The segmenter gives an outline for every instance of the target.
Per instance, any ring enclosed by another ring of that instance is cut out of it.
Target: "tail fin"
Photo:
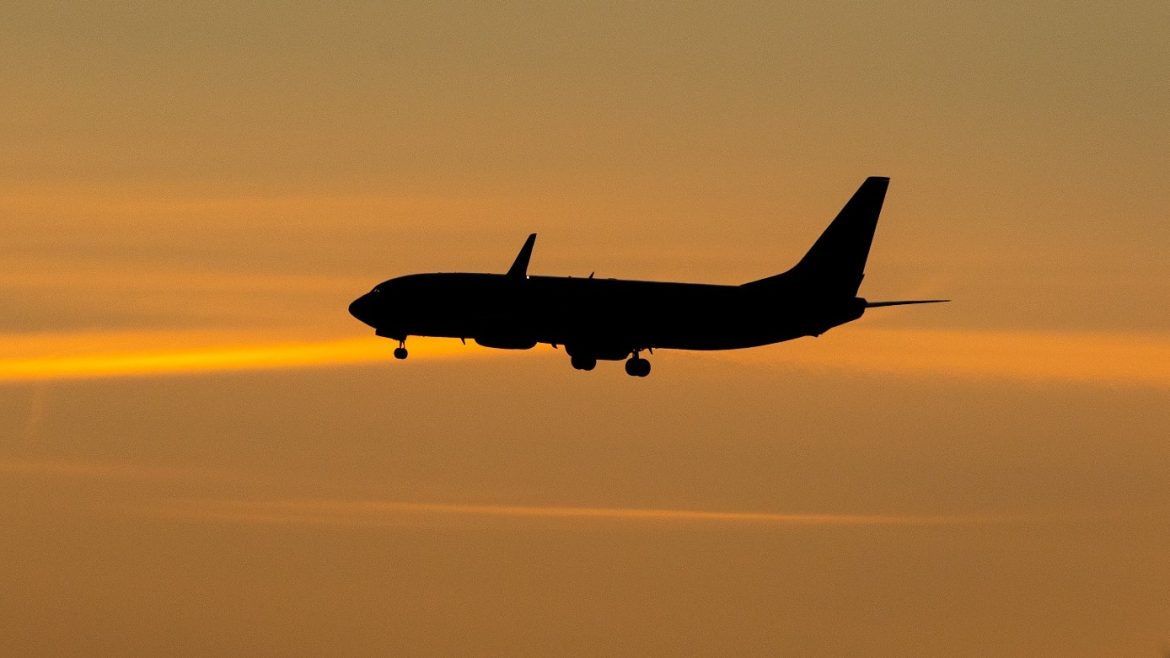
[[[781,278],[790,279],[795,277],[833,297],[854,297],[864,276],[864,269],[889,182],[888,177],[869,177],[862,184],[798,264],[786,273],[758,281],[748,285],[773,281]]]
[[[793,270],[818,280],[825,288],[838,290],[851,296],[856,294],[863,278],[865,265],[890,179],[883,177],[871,177],[866,179],[823,233]]]

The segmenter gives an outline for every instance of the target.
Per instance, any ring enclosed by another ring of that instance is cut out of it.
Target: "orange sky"
[[[1170,271],[1167,5],[947,4],[900,2],[877,5],[469,6],[463,3],[87,7],[36,4],[0,9],[0,240],[0,448],[0,624],[6,644],[24,655],[88,654],[835,655],[1157,655],[1170,647],[1170,573],[1164,558],[1170,512]],[[653,376],[635,382],[607,363],[591,374],[572,371],[563,352],[499,353],[452,341],[413,340],[405,364],[345,312],[346,303],[384,278],[416,271],[504,271],[527,233],[539,231],[533,273],[738,283],[777,272],[794,263],[866,175],[893,178],[861,294],[874,299],[950,297],[949,306],[882,309],[817,339],[727,354],[655,353]]]

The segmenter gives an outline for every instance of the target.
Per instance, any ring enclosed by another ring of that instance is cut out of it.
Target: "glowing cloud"
[[[0,382],[196,374],[229,371],[334,367],[391,360],[387,341],[370,337],[339,339],[286,339],[273,341],[261,333],[132,332],[53,335],[32,335],[8,338],[0,349]],[[411,341],[412,351],[425,358],[451,356],[462,352],[475,353],[485,351],[463,346],[457,342],[416,339]]]
[[[1109,334],[1105,333],[895,329],[854,328],[850,327],[830,333],[817,340],[800,340],[763,350],[762,359],[807,368],[825,368],[898,374],[930,374],[970,378],[1002,378],[1029,381],[1056,381],[1131,384],[1170,388],[1170,337],[1154,334]],[[747,353],[735,353],[732,359],[750,358]]]
[[[797,368],[974,378],[1000,378],[1028,381],[1061,381],[1170,387],[1170,337],[1160,335],[952,330],[878,329],[852,326],[817,339],[803,339],[763,349],[729,352],[707,357],[762,364],[782,364]],[[235,333],[187,332],[146,332],[8,335],[0,344],[0,382],[175,375],[254,370],[339,367],[390,361],[389,342],[372,337],[348,338],[286,338],[273,340],[268,333],[258,331]],[[414,358],[428,359],[508,354],[448,340],[413,338],[410,345]]]
[[[641,508],[459,504],[427,503],[377,500],[298,499],[269,501],[220,500],[189,500],[177,501],[144,511],[172,519],[267,525],[315,525],[364,527],[399,524],[413,516],[466,516],[517,519],[700,523],[715,522],[751,524],[805,526],[926,526],[979,524],[1004,521],[1000,518],[979,516],[933,516],[866,514],[806,514]]]
[[[785,526],[943,526],[1003,523],[1019,519],[1000,515],[916,515],[894,514],[786,513],[751,511],[713,511],[688,509],[420,502],[377,499],[323,498],[262,499],[184,498],[99,507],[104,512],[182,521],[260,525],[380,527],[445,517],[472,517],[519,520],[708,523],[728,523]],[[0,476],[15,478],[45,478],[89,481],[100,485],[115,482],[253,483],[273,480],[260,473],[233,473],[224,470],[117,462],[93,462],[0,460]]]

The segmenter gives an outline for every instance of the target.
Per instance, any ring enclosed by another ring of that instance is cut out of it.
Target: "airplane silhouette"
[[[737,286],[587,278],[532,276],[526,274],[537,234],[530,234],[507,274],[473,273],[412,274],[385,281],[351,303],[348,312],[383,336],[399,341],[393,356],[405,360],[408,335],[472,339],[481,346],[504,349],[530,349],[540,342],[564,347],[575,369],[594,370],[598,360],[626,360],[625,369],[630,376],[646,377],[651,365],[640,353],[661,349],[719,350],[755,347],[807,336],[818,336],[829,329],[859,319],[868,308],[944,302],[949,300],[907,300],[872,302],[856,297],[889,181],[886,177],[868,177],[804,257],[786,272]]]

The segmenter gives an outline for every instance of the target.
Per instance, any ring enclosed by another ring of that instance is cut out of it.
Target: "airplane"
[[[433,273],[402,276],[382,282],[348,306],[352,316],[375,329],[375,334],[399,342],[393,357],[407,359],[406,340],[409,335],[469,339],[484,347],[515,350],[527,350],[541,343],[564,347],[574,369],[592,371],[599,360],[624,361],[627,375],[645,378],[652,368],[642,352],[653,353],[653,349],[722,350],[756,347],[819,334],[859,318],[870,308],[947,302],[941,299],[869,301],[857,295],[889,181],[886,177],[868,177],[800,261],[785,272],[739,285],[721,285],[573,277],[529,276],[527,271],[537,234],[530,234],[507,273]]]

